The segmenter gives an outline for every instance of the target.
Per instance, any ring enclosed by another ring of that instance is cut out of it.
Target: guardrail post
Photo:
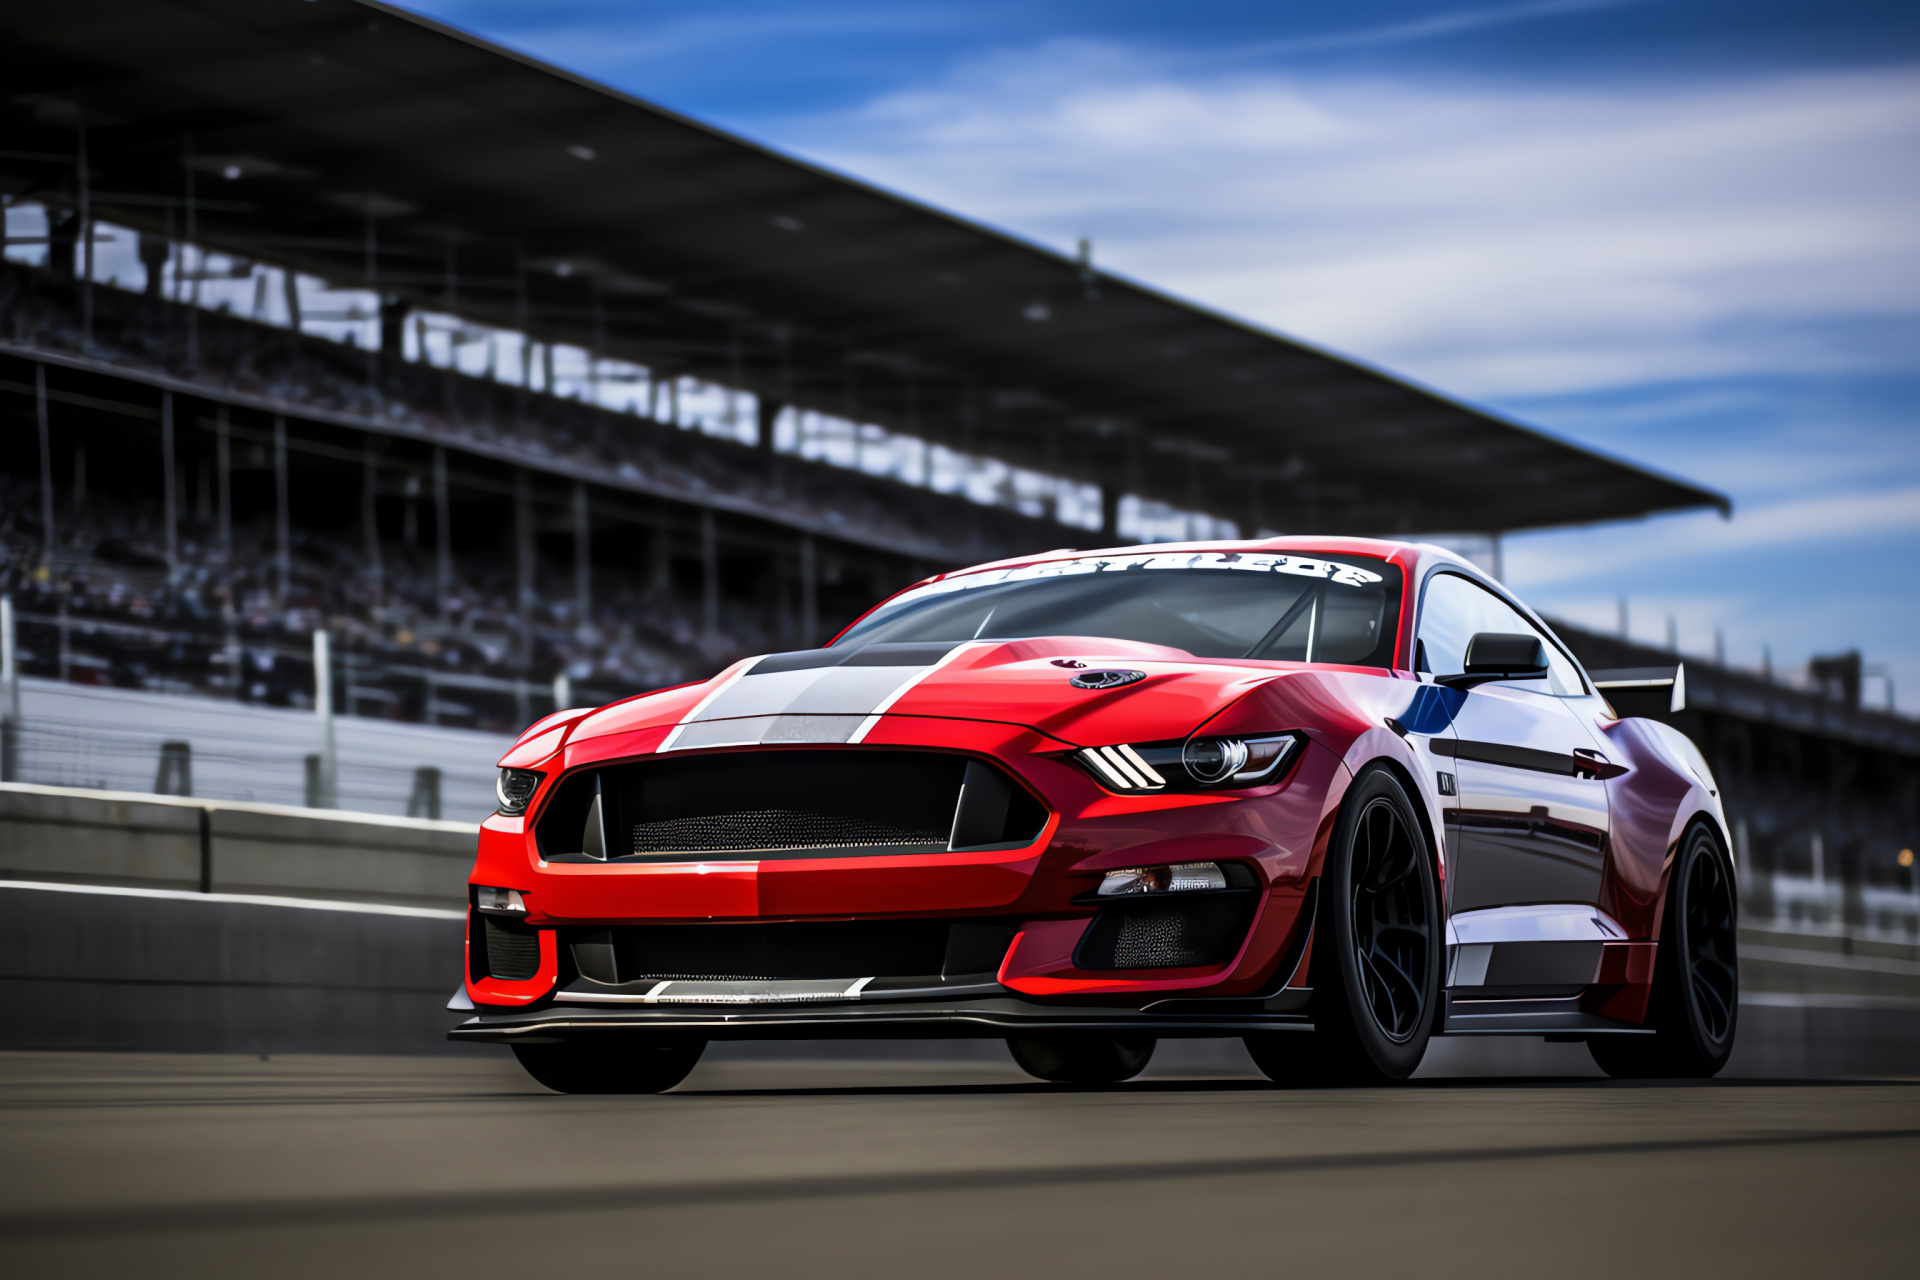
[[[20,709],[15,617],[11,595],[0,595],[0,781],[10,782],[19,781],[19,755],[18,732]]]
[[[211,809],[202,807],[198,812],[199,858],[199,892],[206,894],[212,892],[213,863],[212,854]]]
[[[441,795],[442,772],[438,767],[423,766],[415,769],[412,791],[409,797],[407,809],[407,817],[439,820],[442,815]]]
[[[191,743],[186,741],[162,742],[154,788],[155,794],[189,797],[193,794],[191,756]]]
[[[314,708],[319,721],[321,741],[316,776],[309,785],[309,803],[311,807],[337,808],[337,762],[329,633],[323,629],[316,629],[312,634],[312,655],[314,678]]]

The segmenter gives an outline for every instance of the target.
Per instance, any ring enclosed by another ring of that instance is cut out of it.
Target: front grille
[[[675,980],[761,980],[974,975],[996,971],[1017,929],[1014,921],[961,919],[645,925],[563,933],[580,976],[592,982],[614,985]]]
[[[1018,847],[1032,842],[1046,826],[1046,810],[1028,791],[995,766],[954,753],[855,747],[826,750],[781,749],[672,755],[577,772],[564,778],[536,821],[536,840],[547,861],[669,860],[733,854],[759,858],[849,856]]]
[[[1216,965],[1228,962],[1237,951],[1247,928],[1252,896],[1245,894],[1220,894],[1181,901],[1176,897],[1163,902],[1132,904],[1103,910],[1082,940],[1075,959],[1076,968],[1091,971],[1176,968]]]
[[[688,850],[711,851],[739,851],[929,845],[945,847],[946,830],[905,828],[855,817],[782,809],[770,809],[636,824],[633,830],[632,853],[641,854]]]
[[[489,915],[481,916],[487,974],[493,978],[511,980],[526,980],[537,976],[540,962],[540,951],[537,931],[518,920],[505,920]]]

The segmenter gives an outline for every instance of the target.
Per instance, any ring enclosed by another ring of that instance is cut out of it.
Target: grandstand
[[[470,731],[458,764],[561,702],[595,702],[704,676],[739,654],[817,644],[880,595],[934,571],[1024,551],[1260,531],[1481,535],[1726,503],[1719,495],[1582,450],[1372,370],[1191,306],[1064,256],[832,174],[384,5],[348,0],[77,0],[0,15],[6,233],[0,304],[0,589],[13,599],[20,671],[37,706],[69,684]],[[9,737],[8,776],[80,777],[101,754],[44,724]],[[114,714],[147,726],[116,751],[150,760],[171,713],[138,698]],[[273,781],[220,783],[234,797],[298,793],[299,752],[284,746]],[[357,798],[323,786],[307,800],[397,807],[395,784]],[[316,669],[314,633],[326,633],[329,670]]]

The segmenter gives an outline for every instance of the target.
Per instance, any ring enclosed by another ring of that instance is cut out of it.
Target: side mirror
[[[1546,676],[1548,669],[1544,644],[1538,637],[1530,634],[1476,633],[1467,646],[1462,674],[1437,677],[1437,683],[1462,688],[1491,681],[1540,678]]]

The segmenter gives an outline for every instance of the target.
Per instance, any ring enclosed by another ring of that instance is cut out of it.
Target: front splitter
[[[526,1009],[483,1012],[448,1032],[449,1039],[474,1042],[523,1043],[633,1034],[727,1040],[870,1038],[993,1038],[1073,1031],[1152,1036],[1160,1038],[1235,1036],[1270,1031],[1311,1030],[1312,1021],[1305,1013],[1263,1011],[1259,1000],[1248,1000],[1246,1009],[1220,1007],[1241,1003],[1209,999],[1207,1011],[1167,1011],[1167,1000],[1145,1010],[1044,1004],[1008,996],[960,1001],[759,1007],[721,1006],[572,1007],[552,1005]]]

